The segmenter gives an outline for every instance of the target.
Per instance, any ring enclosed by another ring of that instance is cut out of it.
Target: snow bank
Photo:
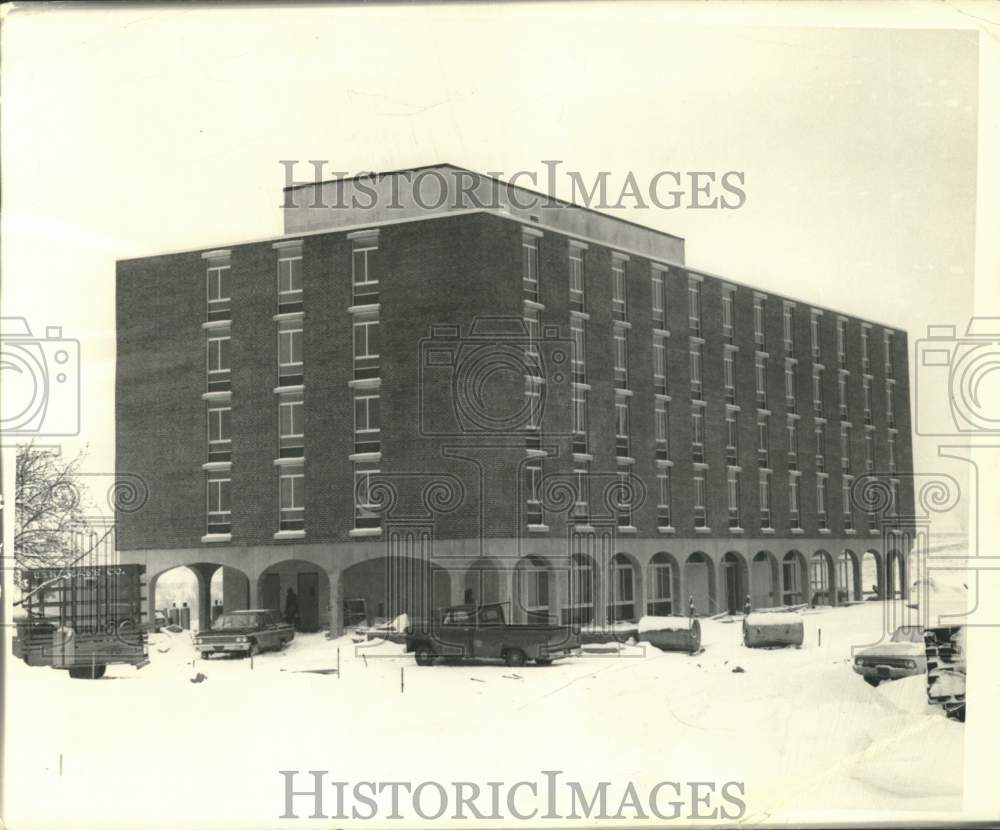
[[[651,631],[676,630],[687,630],[692,627],[691,618],[683,616],[678,616],[643,616],[638,623],[638,633],[641,634]]]
[[[922,674],[888,682],[881,683],[875,693],[887,700],[895,706],[908,713],[923,715],[931,714],[941,711],[929,705],[927,697],[927,684],[926,675]]]

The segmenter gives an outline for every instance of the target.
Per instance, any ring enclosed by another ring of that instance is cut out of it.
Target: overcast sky
[[[631,170],[643,182],[659,171],[743,171],[747,198],[741,210],[638,209],[619,212],[629,219],[685,237],[690,265],[907,329],[913,342],[932,323],[964,324],[971,311],[975,236],[978,69],[976,31],[881,29],[882,12],[857,18],[866,28],[729,26],[733,14],[704,14],[708,25],[692,26],[684,6],[615,5],[311,9],[137,9],[16,13],[4,22],[4,111],[3,314],[25,316],[37,335],[53,324],[82,343],[83,440],[90,444],[89,470],[113,470],[114,261],[123,258],[275,235],[281,231],[282,159],[327,159],[331,170],[385,170],[445,161],[482,171],[539,171],[544,159],[558,159],[590,181],[602,169],[617,183]],[[917,468],[942,468],[934,446],[917,440]],[[926,26],[973,25],[935,11],[926,14]]]

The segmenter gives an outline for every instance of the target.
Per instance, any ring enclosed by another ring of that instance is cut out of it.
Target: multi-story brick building
[[[141,508],[117,516],[122,560],[146,563],[152,598],[159,573],[186,564],[199,576],[204,621],[210,576],[222,565],[228,606],[282,606],[289,586],[298,594],[303,628],[341,627],[345,608],[373,617],[463,601],[510,601],[515,616],[596,622],[686,611],[691,600],[698,614],[783,604],[856,601],[874,584],[881,595],[906,594],[908,539],[891,518],[912,512],[910,413],[906,332],[711,275],[685,264],[683,239],[447,165],[286,189],[285,232],[282,237],[118,262],[117,455],[119,472],[143,477],[150,495]],[[852,497],[861,483],[882,502],[869,514]]]

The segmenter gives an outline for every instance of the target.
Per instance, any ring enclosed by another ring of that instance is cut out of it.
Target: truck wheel
[[[510,648],[504,654],[507,666],[512,667],[520,667],[524,665],[526,661],[526,655],[520,648]]]
[[[880,682],[880,679],[876,677],[872,677],[866,676],[864,678],[867,683],[872,686],[875,687],[879,686]]]
[[[105,675],[106,666],[102,664],[98,664],[92,667],[88,666],[71,667],[69,670],[70,677],[76,679],[100,679]]]
[[[415,659],[418,666],[429,666],[433,664],[435,658],[435,654],[428,644],[419,644],[415,650]]]
[[[553,662],[553,658],[543,658],[539,657],[535,659],[535,663],[539,666],[550,666]]]
[[[251,657],[257,657],[260,653],[260,649],[258,643],[255,641],[251,641],[249,646],[248,655]]]

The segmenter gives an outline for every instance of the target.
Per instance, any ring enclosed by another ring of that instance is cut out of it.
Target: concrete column
[[[343,633],[343,595],[341,573],[339,569],[327,571],[329,580],[330,590],[330,632],[332,636],[341,636]]]
[[[224,567],[222,573],[222,602],[223,608],[226,613],[237,610],[244,610],[249,608],[249,581],[244,574],[234,568]]]
[[[515,574],[514,570],[515,564],[513,560],[503,559],[498,562],[497,569],[498,593],[498,600],[504,607],[505,616],[510,623],[518,619],[514,603],[514,580]]]
[[[196,574],[198,585],[198,624],[199,630],[206,630],[211,627],[211,582],[213,574],[220,566],[216,564],[204,563],[200,563],[187,566]]]
[[[839,597],[839,587],[837,559],[833,554],[828,552],[830,564],[828,566],[831,597],[831,606],[835,607],[840,604]]]

